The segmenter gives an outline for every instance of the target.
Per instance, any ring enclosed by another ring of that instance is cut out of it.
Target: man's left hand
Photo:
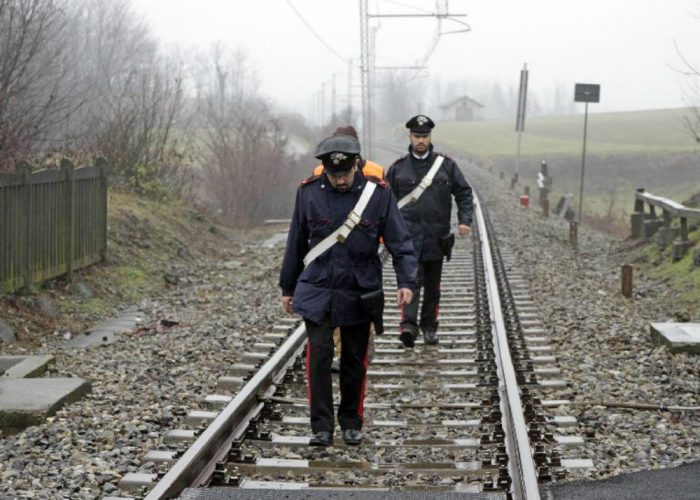
[[[468,235],[471,231],[471,230],[470,226],[462,224],[458,224],[458,232],[460,236],[464,236]]]
[[[412,300],[413,294],[412,290],[405,288],[401,288],[397,290],[397,303],[399,307],[409,304]]]

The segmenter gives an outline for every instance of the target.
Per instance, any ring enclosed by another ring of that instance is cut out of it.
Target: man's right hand
[[[281,297],[283,309],[289,314],[292,314],[292,296],[283,296]]]

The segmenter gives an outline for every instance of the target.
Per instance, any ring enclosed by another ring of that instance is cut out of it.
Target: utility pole
[[[360,28],[361,58],[360,64],[361,80],[362,133],[363,141],[362,147],[365,152],[365,157],[372,158],[372,140],[373,136],[372,127],[372,112],[370,104],[370,80],[369,76],[370,68],[369,59],[370,61],[369,24],[368,0],[359,0],[360,8]]]
[[[321,116],[320,125],[323,127],[326,123],[326,116],[327,118],[326,109],[326,87],[330,82],[323,82],[321,86]]]
[[[514,189],[515,185],[518,181],[519,175],[519,168],[521,152],[521,147],[522,135],[524,128],[526,113],[527,92],[528,82],[528,75],[527,64],[524,64],[520,74],[520,80],[518,101],[516,123],[516,131],[518,132],[518,136],[514,175],[511,180],[511,189]]]
[[[347,93],[347,100],[348,116],[347,118],[350,124],[353,122],[352,101],[352,77],[353,73],[352,58],[348,58],[348,70]]]
[[[336,79],[337,73],[333,73],[332,78],[332,82],[331,105],[331,121],[335,122],[336,118]]]
[[[377,68],[375,64],[375,45],[377,26],[373,27],[371,34],[369,24],[370,18],[407,18],[430,17],[437,18],[439,30],[432,46],[422,63],[418,65],[418,69],[423,69],[430,55],[441,35],[467,32],[471,30],[469,25],[456,19],[458,17],[466,17],[466,14],[448,14],[448,0],[442,0],[438,2],[437,13],[419,14],[369,14],[368,0],[359,0],[360,14],[360,32],[361,54],[360,69],[361,73],[362,119],[362,135],[363,139],[362,148],[368,158],[373,157],[374,128],[373,123],[373,108],[375,81],[374,75]],[[444,19],[448,19],[464,26],[457,30],[444,32],[440,31],[440,24]]]

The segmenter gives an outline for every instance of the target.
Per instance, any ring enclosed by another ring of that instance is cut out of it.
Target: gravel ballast
[[[142,458],[149,450],[162,448],[162,436],[169,430],[181,427],[185,413],[201,407],[204,396],[213,393],[223,366],[233,364],[283,316],[276,285],[282,249],[261,247],[259,238],[241,236],[231,243],[226,262],[197,261],[179,276],[178,284],[162,296],[143,300],[144,326],[112,345],[66,350],[60,347],[61,339],[51,337],[38,349],[15,344],[2,347],[5,354],[48,354],[57,357],[51,376],[84,378],[92,381],[92,394],[58,412],[43,424],[0,439],[0,497],[93,499],[122,493],[117,488],[118,479],[129,472],[154,470],[154,464],[142,464]],[[624,259],[616,242],[581,228],[578,254],[568,246],[568,223],[554,217],[543,220],[534,207],[521,210],[513,193],[507,193],[505,184],[479,170],[469,174],[479,187],[501,242],[516,258],[518,270],[530,278],[530,290],[551,338],[565,379],[571,384],[570,395],[577,405],[567,410],[580,421],[577,432],[586,438],[585,447],[576,454],[594,460],[596,469],[583,473],[583,477],[600,478],[626,472],[678,465],[699,457],[700,423],[697,412],[642,411],[593,405],[599,400],[680,406],[700,406],[700,359],[686,354],[673,354],[651,342],[647,323],[672,319],[674,303],[656,293],[651,285],[638,281],[636,290],[645,290],[632,301],[619,294],[619,267]],[[161,318],[179,322],[175,326],[163,327]]]

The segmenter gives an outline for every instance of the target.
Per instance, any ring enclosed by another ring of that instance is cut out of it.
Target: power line
[[[304,18],[301,14],[292,3],[291,0],[287,0],[287,3],[291,8],[297,16],[315,37],[332,53],[337,57],[345,62],[347,61],[347,57],[343,57],[330,46],[313,28]]]
[[[392,0],[381,0],[385,3],[392,4],[398,6],[404,7],[410,9],[412,9],[419,12],[426,13],[430,13],[430,11],[411,5],[396,1]]]

